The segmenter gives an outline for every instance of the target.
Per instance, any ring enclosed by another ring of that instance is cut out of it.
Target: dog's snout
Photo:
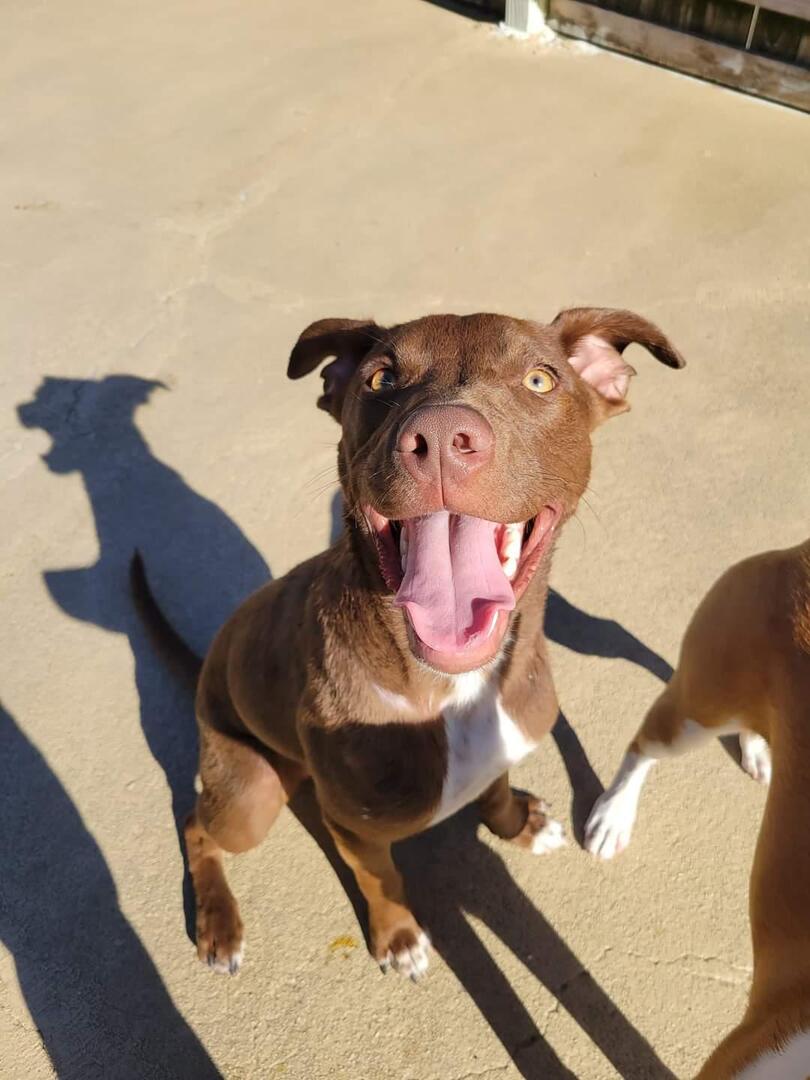
[[[404,422],[399,430],[396,448],[406,469],[418,482],[433,485],[459,484],[470,474],[488,463],[492,458],[495,439],[492,428],[483,415],[469,406],[425,406],[414,411]]]

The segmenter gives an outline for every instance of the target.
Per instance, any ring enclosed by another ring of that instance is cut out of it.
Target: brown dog
[[[625,398],[632,370],[620,357],[626,345],[637,341],[669,367],[682,367],[683,359],[656,327],[630,312],[579,308],[561,313],[549,326],[494,315],[432,316],[389,329],[349,319],[322,320],[305,329],[292,353],[287,374],[299,379],[329,359],[319,404],[342,423],[338,468],[346,504],[346,532],[333,547],[252,595],[221,630],[205,660],[197,690],[202,792],[186,830],[189,863],[196,893],[198,955],[218,971],[237,971],[242,957],[242,923],[223,871],[223,851],[240,852],[258,845],[302,778],[312,776],[323,818],[368,903],[371,949],[378,962],[416,978],[427,969],[429,942],[412,915],[391,852],[392,843],[425,829],[476,799],[484,822],[496,835],[538,853],[561,846],[564,836],[538,799],[511,791],[507,770],[531,751],[556,720],[557,704],[541,630],[553,538],[573,512],[589,478],[592,428],[628,408]],[[155,623],[160,623],[137,564],[135,581]]]
[[[711,588],[686,631],[677,670],[647,715],[628,751],[612,786],[598,802],[586,827],[586,844],[604,858],[621,850],[629,840],[643,779],[656,758],[676,754],[717,734],[741,730],[742,764],[754,777],[767,783],[773,775],[751,876],[750,909],[754,962],[752,989],[745,1018],[714,1053],[699,1075],[706,1080],[804,1078],[810,1076],[810,727],[810,539],[796,548],[759,555],[734,566]]]

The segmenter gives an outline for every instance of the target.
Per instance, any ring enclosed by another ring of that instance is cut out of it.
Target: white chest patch
[[[535,748],[536,743],[528,738],[503,709],[495,689],[488,686],[482,675],[475,680],[470,675],[461,677],[451,697],[442,708],[448,747],[447,769],[440,802],[431,824],[443,820],[481,795],[503,772],[520,761]]]
[[[771,1051],[761,1056],[736,1075],[738,1080],[804,1080],[810,1073],[810,1031],[805,1030],[794,1035],[780,1052]]]

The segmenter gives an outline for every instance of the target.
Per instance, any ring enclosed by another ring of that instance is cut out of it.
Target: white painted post
[[[545,18],[543,9],[537,0],[506,0],[506,5],[504,25],[511,30],[529,34],[541,32],[545,25]]]

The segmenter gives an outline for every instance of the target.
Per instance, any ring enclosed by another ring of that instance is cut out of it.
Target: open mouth
[[[414,654],[431,666],[448,673],[468,671],[486,664],[496,656],[508,629],[509,615],[529,584],[550,541],[559,516],[559,509],[548,505],[527,521],[503,524],[444,510],[420,517],[395,520],[385,518],[369,506],[364,510],[376,542],[382,576],[407,616]]]

